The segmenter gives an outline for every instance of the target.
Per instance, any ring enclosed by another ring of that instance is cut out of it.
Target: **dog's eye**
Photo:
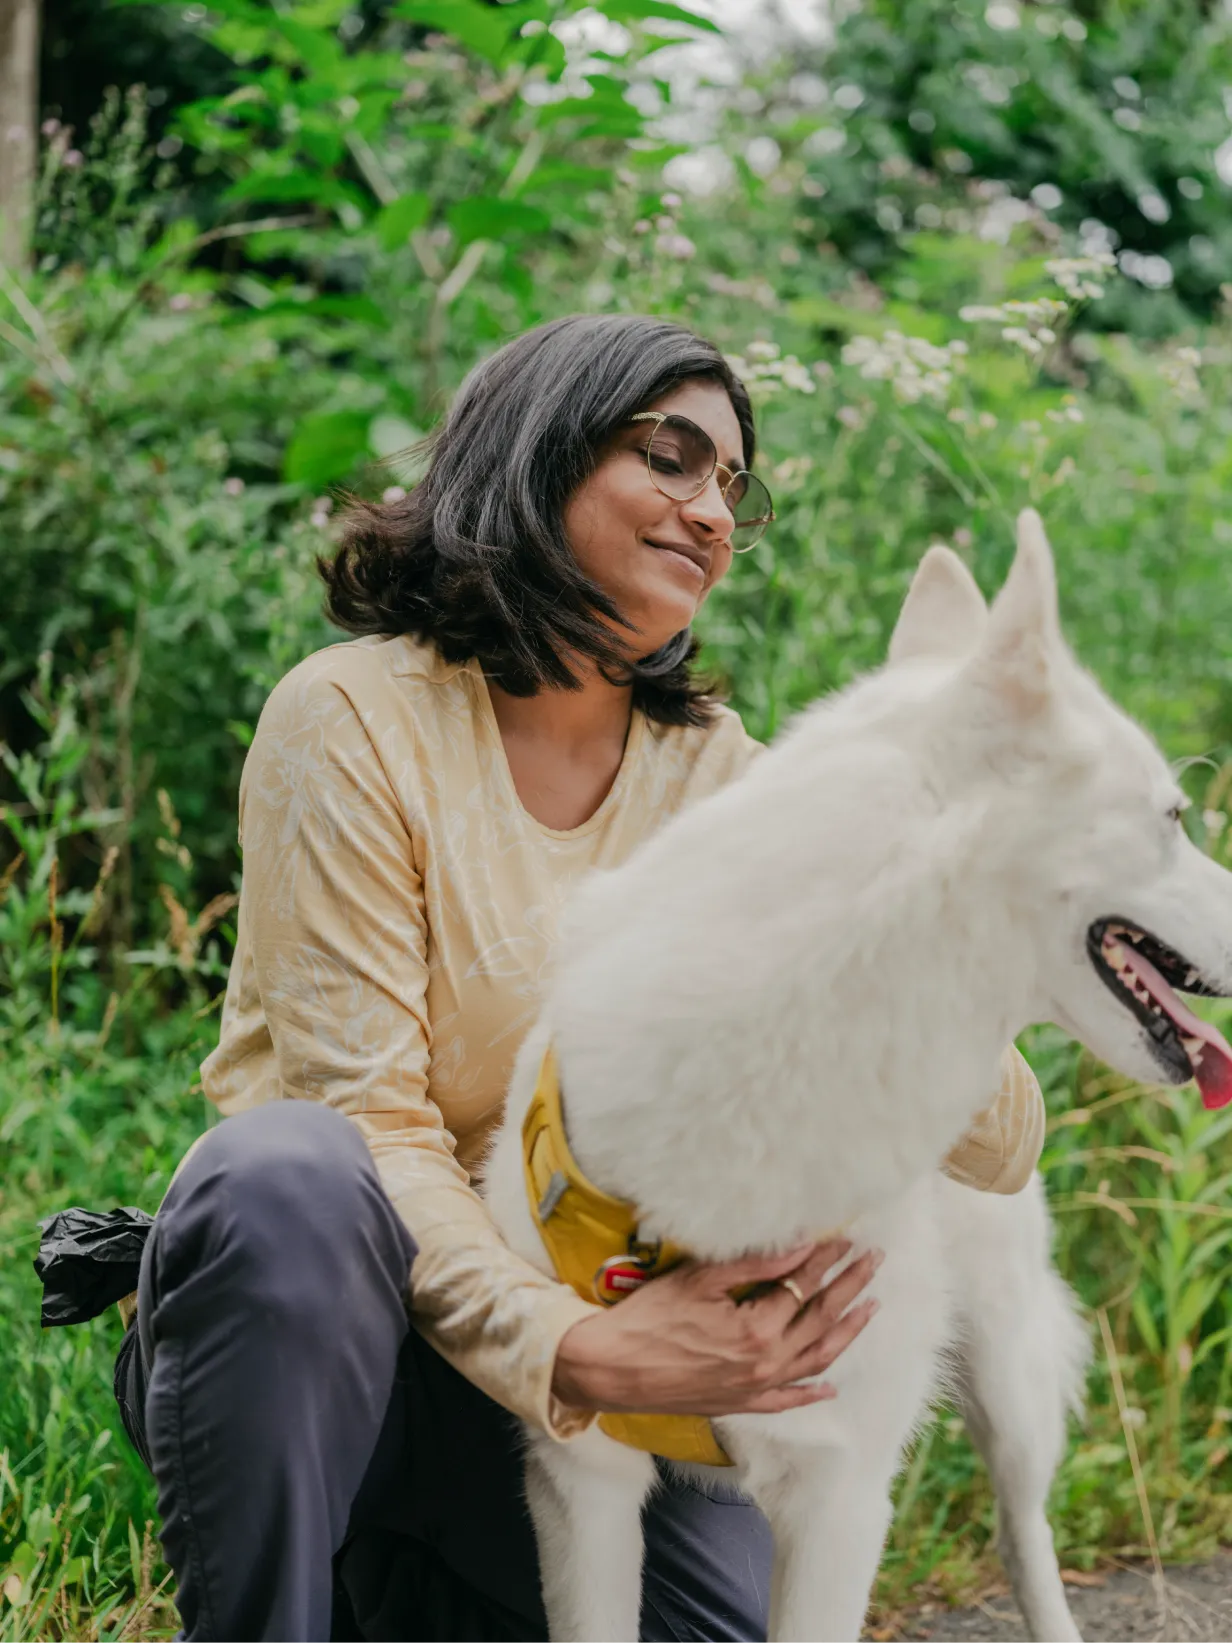
[[[1190,806],[1191,800],[1185,799],[1176,804],[1169,810],[1168,815],[1169,820],[1179,824],[1181,822],[1183,814]]]

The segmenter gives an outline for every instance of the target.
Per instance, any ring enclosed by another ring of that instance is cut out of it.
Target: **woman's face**
[[[563,517],[566,534],[580,569],[609,596],[637,632],[623,635],[633,656],[649,655],[690,624],[713,586],[727,574],[732,560],[731,534],[734,521],[720,493],[721,475],[715,474],[697,497],[682,503],[660,493],[651,482],[645,453],[653,424],[635,423],[619,433],[594,473],[567,502]],[[714,442],[720,463],[735,471],[744,468],[742,433],[727,392],[717,383],[696,379],[659,398],[649,409],[685,416],[702,428]]]

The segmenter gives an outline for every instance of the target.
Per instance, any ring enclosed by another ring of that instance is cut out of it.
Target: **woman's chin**
[[[654,654],[693,622],[701,601],[686,602],[678,601],[669,606],[660,600],[646,615],[646,619],[639,623],[638,646],[644,655]]]
[[[660,633],[664,636],[660,643],[691,624],[704,600],[707,590],[703,581],[688,581],[673,569],[656,577],[654,587],[647,587],[643,607],[646,618],[645,631]]]

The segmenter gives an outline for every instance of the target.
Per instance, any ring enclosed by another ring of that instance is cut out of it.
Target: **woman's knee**
[[[314,1312],[324,1305],[345,1309],[347,1286],[362,1274],[405,1291],[414,1245],[381,1187],[369,1150],[353,1124],[332,1110],[313,1102],[289,1100],[271,1103],[228,1118],[202,1138],[176,1178],[157,1217],[155,1231],[163,1270],[216,1271],[230,1287],[243,1286],[252,1299],[281,1311]]]

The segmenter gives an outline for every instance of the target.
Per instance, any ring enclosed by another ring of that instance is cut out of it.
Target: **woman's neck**
[[[632,709],[632,686],[612,684],[593,668],[588,671],[580,690],[546,689],[531,697],[512,696],[491,678],[486,681],[502,740],[549,747],[563,756],[589,757],[600,747],[623,749],[628,734]]]
[[[488,688],[494,714],[515,788],[525,809],[541,824],[563,832],[584,824],[594,814],[608,794],[621,767],[632,716],[632,687],[611,684],[592,668],[578,690],[548,689],[532,697],[514,697],[489,678]]]

